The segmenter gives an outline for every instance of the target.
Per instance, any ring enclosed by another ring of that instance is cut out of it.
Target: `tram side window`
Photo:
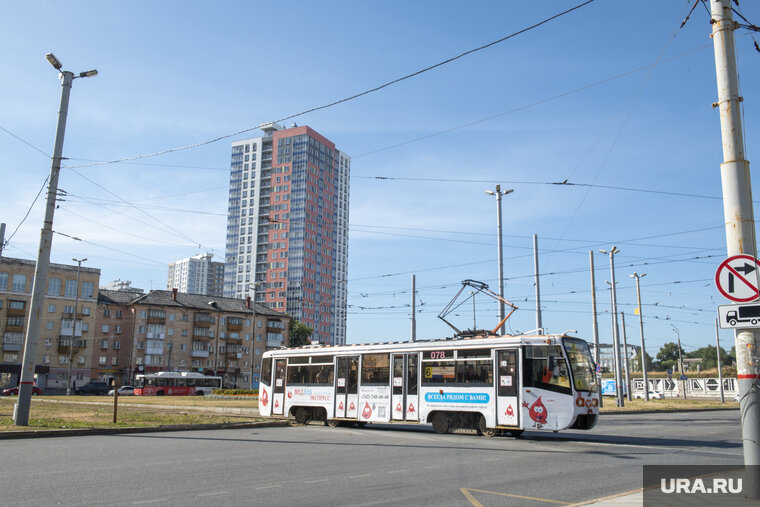
[[[452,360],[439,360],[437,361],[423,361],[422,365],[423,373],[422,384],[437,384],[456,383],[456,361]]]
[[[361,379],[362,385],[389,385],[390,377],[390,354],[367,354],[363,356],[362,364]]]
[[[308,384],[310,379],[310,368],[308,364],[304,365],[288,365],[287,370],[287,384],[291,385],[296,384]]]
[[[523,381],[524,387],[533,387],[550,390],[570,395],[571,391],[567,363],[559,346],[525,346],[524,376]]]
[[[268,386],[271,384],[272,360],[271,358],[264,358],[262,364],[260,382]]]
[[[310,384],[333,384],[333,372],[334,368],[332,364],[321,364],[319,365],[311,365],[311,373]]]

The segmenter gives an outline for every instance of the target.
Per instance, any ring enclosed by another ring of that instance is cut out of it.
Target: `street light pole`
[[[71,339],[69,345],[68,372],[67,375],[67,387],[66,394],[71,396],[73,387],[71,379],[72,371],[73,349],[74,343],[76,336],[76,327],[77,319],[78,301],[80,290],[80,277],[81,263],[87,261],[87,258],[79,259],[74,258],[73,261],[77,263],[77,273],[76,286],[75,301],[73,319],[73,330]]]
[[[678,348],[679,362],[679,382],[682,388],[682,394],[684,399],[686,399],[686,387],[682,377],[684,376],[683,362],[682,355],[680,336],[680,332],[676,326],[671,323],[670,325],[672,326],[677,335]]]
[[[643,321],[643,313],[641,304],[640,285],[640,279],[647,275],[645,274],[640,275],[635,271],[630,277],[635,278],[636,282],[638,309],[640,324],[641,350],[641,363],[644,385],[644,397],[645,401],[649,401],[649,387],[647,374],[646,355],[644,334]]]
[[[98,74],[96,70],[83,72],[76,76],[71,72],[62,70],[62,63],[51,53],[47,53],[46,59],[60,74],[62,81],[61,99],[47,196],[44,220],[41,233],[30,304],[29,319],[24,347],[19,387],[19,397],[14,409],[14,421],[16,426],[28,426],[29,415],[41,324],[41,313],[47,281],[53,232],[52,228],[58,188],[58,184],[70,93],[73,81],[78,77],[92,77]]]
[[[622,390],[622,380],[619,341],[619,331],[617,313],[617,305],[616,300],[614,259],[614,255],[621,251],[614,245],[609,251],[599,250],[600,253],[609,255],[611,276],[611,301],[613,322],[612,326],[615,367],[616,395],[616,405],[620,407],[624,407],[624,398]]]
[[[502,191],[500,185],[496,184],[495,191],[486,191],[485,193],[489,195],[495,195],[497,203],[497,232],[498,254],[498,280],[500,301],[499,302],[499,317],[501,324],[500,333],[503,337],[505,333],[505,323],[503,322],[505,315],[504,290],[503,250],[502,241],[502,219],[501,196],[513,193],[513,189]]]

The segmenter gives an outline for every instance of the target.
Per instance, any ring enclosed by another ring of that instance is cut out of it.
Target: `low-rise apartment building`
[[[258,384],[262,354],[265,350],[287,345],[288,341],[289,317],[250,300],[207,296],[183,293],[176,290],[157,290],[141,295],[102,290],[99,300],[94,349],[92,359],[93,371],[100,378],[120,377],[123,383],[131,383],[136,374],[170,370],[199,372],[223,377],[225,387],[247,388]]]
[[[70,359],[72,377],[79,386],[91,378],[90,361],[100,274],[100,269],[84,267],[79,268],[79,284],[77,284],[77,266],[50,263],[44,301],[41,308],[41,320],[35,371],[37,385],[42,388],[66,388]],[[2,339],[0,358],[0,383],[16,384],[20,376],[25,337],[28,325],[32,289],[36,265],[35,261],[2,256],[0,260],[0,335]]]

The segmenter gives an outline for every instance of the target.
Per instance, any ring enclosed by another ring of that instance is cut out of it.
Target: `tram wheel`
[[[478,421],[478,425],[477,429],[482,436],[489,437],[493,437],[497,434],[499,430],[495,428],[490,428],[486,426],[486,421],[485,416],[481,415]]]
[[[301,426],[308,422],[308,415],[306,409],[301,407],[296,408],[294,415],[295,420],[293,425]]]
[[[341,423],[341,421],[336,419],[329,419],[325,421],[325,425],[332,428],[339,426]]]
[[[511,435],[516,438],[520,437],[523,433],[525,431],[521,429],[519,430],[508,430]]]
[[[355,423],[356,427],[361,428],[365,427],[367,423],[364,421],[356,421]]]
[[[447,414],[442,412],[438,412],[433,416],[432,422],[433,428],[435,432],[440,434],[444,434],[448,432],[450,426],[450,422],[449,418]]]

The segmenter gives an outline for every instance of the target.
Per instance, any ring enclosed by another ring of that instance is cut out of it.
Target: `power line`
[[[13,232],[3,244],[3,250],[8,245],[13,237],[17,232],[21,226],[29,216],[33,208],[48,182],[49,176],[48,174],[43,182],[41,187],[28,209],[25,215],[20,222],[16,227]]]
[[[324,105],[315,107],[275,120],[274,123],[280,123],[307,114],[332,107],[378,91],[447,64],[474,53],[485,49],[532,30],[583,7],[596,0],[588,0],[571,8],[549,17],[535,24],[519,30],[499,39],[478,47],[401,77],[364,91],[329,103]],[[164,150],[157,152],[109,161],[105,161],[66,167],[71,169],[104,165],[143,159],[203,146],[258,129],[270,123],[266,122],[254,126],[208,140],[184,146]]]

